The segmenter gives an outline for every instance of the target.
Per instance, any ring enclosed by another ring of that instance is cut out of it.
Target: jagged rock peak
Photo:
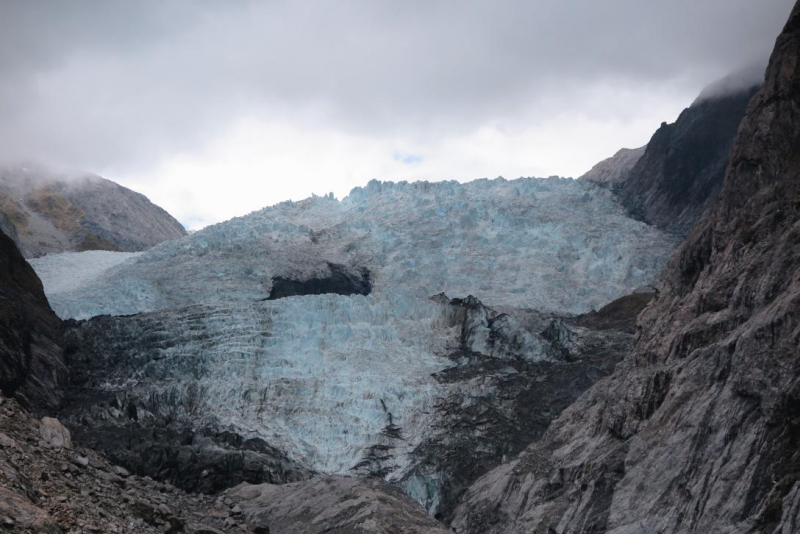
[[[646,145],[635,149],[622,148],[611,157],[604,160],[596,164],[588,171],[578,178],[581,180],[587,180],[598,184],[611,185],[626,181],[631,170],[639,160],[646,150]]]

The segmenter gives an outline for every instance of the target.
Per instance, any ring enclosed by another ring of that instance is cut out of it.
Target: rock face
[[[243,485],[233,489],[229,496],[237,502],[251,523],[262,528],[262,532],[289,534],[392,534],[396,533],[417,534],[445,534],[451,531],[428,516],[420,505],[407,497],[397,488],[375,479],[362,480],[343,477],[323,477],[304,482],[279,486],[266,484],[262,485]]]
[[[165,211],[152,203],[144,196],[105,179],[92,175],[70,177],[31,167],[7,166],[0,168],[0,211],[3,215],[0,227],[14,239],[25,257],[35,257],[50,253],[70,251],[107,250],[132,252],[146,250],[159,243],[186,235],[185,229]]]
[[[622,148],[613,156],[598,163],[578,179],[583,180],[587,180],[595,183],[613,186],[613,185],[625,182],[628,178],[630,172],[645,152],[646,146],[633,149]]]
[[[485,475],[469,489],[452,523],[457,532],[624,532],[796,532],[800,527],[800,452],[796,445],[800,427],[800,160],[800,4],[795,6],[770,61],[764,86],[751,103],[732,150],[724,184],[715,203],[694,228],[685,244],[674,254],[660,278],[658,298],[639,317],[639,337],[632,352],[609,378],[601,380],[552,424],[549,430],[517,459]]]
[[[59,406],[68,375],[63,356],[63,341],[61,320],[51,310],[39,279],[34,271],[21,255],[14,242],[4,234],[0,233],[0,388],[6,396],[15,396],[30,407],[52,409]]]
[[[722,185],[732,143],[749,102],[759,87],[755,86],[715,96],[699,98],[672,124],[663,123],[645,147],[631,151],[622,150],[613,157],[598,164],[581,178],[608,186],[616,192],[624,206],[636,217],[666,231],[685,237],[692,226],[713,201]]]

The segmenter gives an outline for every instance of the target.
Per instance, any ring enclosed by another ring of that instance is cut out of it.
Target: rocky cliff
[[[63,344],[61,320],[51,310],[39,279],[34,271],[22,256],[11,238],[0,232],[0,388],[5,396],[15,396],[29,406],[40,408],[55,408],[59,405],[68,374],[63,358]]]
[[[681,236],[686,236],[692,226],[713,201],[723,182],[731,146],[748,103],[759,87],[754,86],[715,95],[707,90],[671,124],[663,123],[646,146],[635,150],[622,149],[615,156],[599,163],[580,178],[608,186],[615,191],[623,204],[634,216],[659,228]]]
[[[75,177],[56,174],[39,168],[18,166],[0,166],[0,227],[13,238],[26,257],[34,257],[49,253],[69,251],[108,250],[132,252],[146,250],[159,243],[187,235],[183,226],[165,211],[152,203],[144,196],[94,174]]]
[[[797,532],[800,527],[800,453],[796,447],[800,424],[800,152],[800,5],[796,5],[775,47],[763,87],[751,102],[732,150],[724,185],[716,200],[671,259],[660,278],[660,297],[641,314],[636,346],[612,376],[599,382],[554,422],[546,434],[519,457],[484,476],[469,490],[452,523],[457,532],[662,532]]]

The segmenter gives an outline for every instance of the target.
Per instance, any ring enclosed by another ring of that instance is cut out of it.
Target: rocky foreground
[[[54,533],[111,533],[134,532],[148,533],[181,532],[212,534],[219,531],[269,532],[248,524],[241,512],[229,499],[198,494],[187,494],[170,485],[130,474],[123,468],[112,464],[94,451],[72,445],[69,431],[54,418],[36,419],[15,400],[0,397],[0,524],[3,528],[17,532]]]
[[[0,397],[0,527],[8,531],[43,534],[136,533],[166,533],[213,534],[226,532],[255,534],[278,533],[376,533],[442,534],[451,531],[426,514],[424,509],[397,488],[379,480],[342,477],[318,477],[306,482],[279,485],[263,484],[243,484],[215,495],[184,492],[170,484],[132,474],[95,451],[73,445],[69,430],[53,417],[35,418],[15,400]]]

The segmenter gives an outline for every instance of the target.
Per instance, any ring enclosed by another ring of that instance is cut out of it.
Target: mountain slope
[[[634,349],[610,378],[600,381],[552,424],[545,436],[514,461],[485,475],[469,490],[452,523],[457,532],[660,532],[796,532],[800,526],[800,457],[796,444],[800,429],[800,163],[800,8],[797,4],[776,44],[763,87],[752,101],[732,150],[724,185],[714,205],[695,226],[686,242],[671,258],[660,279],[661,295],[639,318],[640,336]]]
[[[26,258],[56,252],[94,250],[137,251],[146,250],[159,243],[186,235],[184,228],[164,210],[153,204],[144,196],[98,176],[67,177],[32,167],[6,166],[0,168],[0,211],[3,215],[2,227],[16,241]]]
[[[676,235],[686,236],[692,226],[713,201],[723,181],[732,143],[749,101],[758,89],[758,85],[717,95],[707,89],[689,108],[685,109],[673,124],[663,123],[645,147],[631,151],[623,149],[613,157],[599,163],[580,178],[609,186],[616,192],[624,206],[636,217]]]
[[[67,370],[63,357],[63,342],[61,321],[51,310],[38,277],[22,256],[11,239],[0,231],[0,388],[5,396],[15,396],[30,407],[53,409],[59,406],[67,378]]]
[[[645,152],[647,145],[634,149],[621,149],[611,157],[601,161],[595,165],[578,179],[581,180],[587,180],[598,184],[611,185],[622,183],[627,180],[630,172]]]

